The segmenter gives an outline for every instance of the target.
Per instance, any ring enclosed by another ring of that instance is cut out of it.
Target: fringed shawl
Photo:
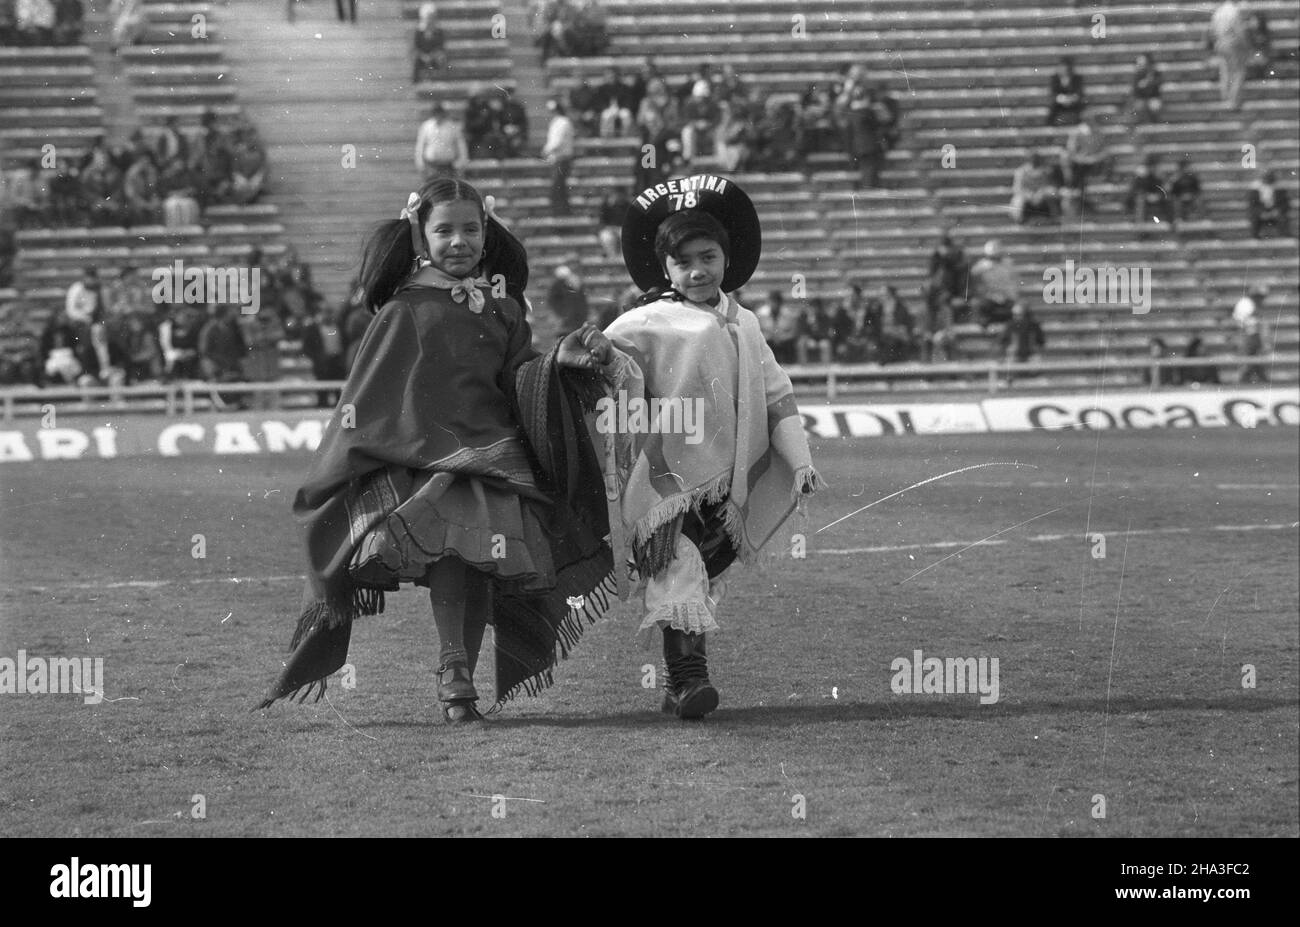
[[[798,414],[790,380],[776,362],[753,314],[726,295],[716,309],[682,300],[663,299],[632,310],[615,320],[605,331],[615,346],[635,361],[638,371],[627,365],[615,385],[616,396],[631,406],[645,399],[649,428],[640,428],[629,407],[628,432],[620,435],[618,457],[622,487],[622,512],[639,573],[656,576],[672,559],[679,517],[703,504],[721,502],[721,520],[741,562],[751,561],[794,510],[807,481],[818,481],[815,473],[800,474],[771,447],[770,434],[782,420]],[[655,405],[651,400],[669,398],[688,402],[694,434],[686,429],[688,406],[675,403]],[[602,431],[610,430],[611,421],[598,422]]]
[[[551,682],[557,652],[566,657],[586,626],[604,613],[614,582],[600,469],[582,418],[601,393],[596,373],[558,368],[554,350],[542,357],[532,349],[530,328],[515,300],[488,298],[480,315],[452,302],[447,292],[415,287],[401,292],[378,312],[367,330],[307,480],[294,499],[294,511],[305,539],[309,568],[302,606],[284,671],[258,707],[265,707],[281,697],[323,696],[327,677],[345,664],[353,620],[384,611],[383,590],[357,585],[347,571],[353,552],[367,533],[403,501],[393,490],[411,481],[379,479],[394,468],[462,473],[549,504],[548,530],[557,583],[549,594],[531,596],[494,595],[492,616],[497,650],[497,707],[523,690],[532,695]]]

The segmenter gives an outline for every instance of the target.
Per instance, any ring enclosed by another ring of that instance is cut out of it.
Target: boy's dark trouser
[[[706,646],[706,634],[690,633],[666,626],[663,630],[665,662],[668,672],[664,710],[684,718],[699,718],[717,706],[717,695],[708,677]],[[700,513],[690,512],[683,517],[681,532],[684,537],[699,548],[709,579],[715,579],[735,561],[737,555],[722,528],[721,504],[702,506]]]

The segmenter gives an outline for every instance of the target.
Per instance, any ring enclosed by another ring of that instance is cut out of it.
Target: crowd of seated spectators
[[[18,228],[164,224],[170,227],[198,223],[201,209],[216,204],[254,204],[262,193],[266,170],[265,151],[254,127],[242,117],[225,123],[209,110],[198,133],[186,135],[173,115],[151,139],[139,128],[125,145],[109,145],[102,136],[80,157],[33,158],[0,176],[0,211],[9,212]]]
[[[347,364],[369,317],[354,295],[338,310],[326,309],[312,283],[310,267],[299,260],[291,247],[279,259],[267,260],[255,248],[244,265],[259,272],[260,304],[257,311],[246,315],[239,305],[156,301],[153,276],[147,269],[127,266],[115,277],[101,275],[98,268],[88,266],[68,288],[63,304],[38,331],[29,328],[30,309],[19,300],[0,305],[0,385],[26,384],[42,387],[73,386],[109,386],[190,381],[217,383],[273,381],[280,378],[280,360],[285,349],[296,348],[309,360],[316,379],[337,380],[346,376]],[[318,397],[322,406],[332,404],[334,397],[324,392]]]
[[[608,67],[599,79],[583,78],[570,89],[563,105],[580,136],[605,138],[637,136],[640,144],[634,163],[632,185],[639,190],[675,174],[692,170],[701,159],[710,159],[721,171],[808,171],[811,154],[840,151],[847,155],[856,173],[855,186],[878,186],[885,157],[899,139],[900,108],[896,99],[868,79],[863,65],[844,64],[835,79],[811,84],[801,96],[766,93],[760,85],[738,74],[733,64],[701,63],[685,80],[676,81],[661,73],[652,59],[638,68]],[[645,146],[653,147],[654,157],[644,156]]]

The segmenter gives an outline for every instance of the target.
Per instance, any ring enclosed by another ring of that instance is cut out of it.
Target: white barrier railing
[[[825,382],[827,399],[836,399],[846,381],[929,381],[956,379],[981,381],[989,394],[998,393],[1004,380],[1058,374],[1083,374],[1095,377],[1108,373],[1149,371],[1151,382],[1159,382],[1161,369],[1215,368],[1224,374],[1234,368],[1259,367],[1269,372],[1300,371],[1300,353],[1165,359],[1052,361],[1027,363],[990,362],[880,365],[810,364],[785,367],[794,383]],[[157,385],[38,388],[32,387],[0,388],[0,420],[10,421],[17,415],[41,415],[49,405],[66,414],[123,410],[160,411],[167,415],[189,415],[200,409],[227,409],[235,396],[269,397],[266,408],[312,407],[314,395],[341,390],[343,381],[281,381],[266,383],[217,383],[189,381]],[[302,397],[306,400],[285,404],[283,397]]]

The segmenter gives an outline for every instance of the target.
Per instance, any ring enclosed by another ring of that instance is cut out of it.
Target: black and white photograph
[[[980,854],[1019,853],[1011,837],[1124,848],[1087,874],[1091,894],[1117,908],[1153,898],[1235,912],[1251,899],[1253,839],[1300,838],[1300,11],[1282,0],[0,0],[0,837],[57,839],[21,892],[51,902],[149,908],[171,879],[149,868],[207,838],[240,838],[253,858],[300,854],[246,838],[981,838]]]

